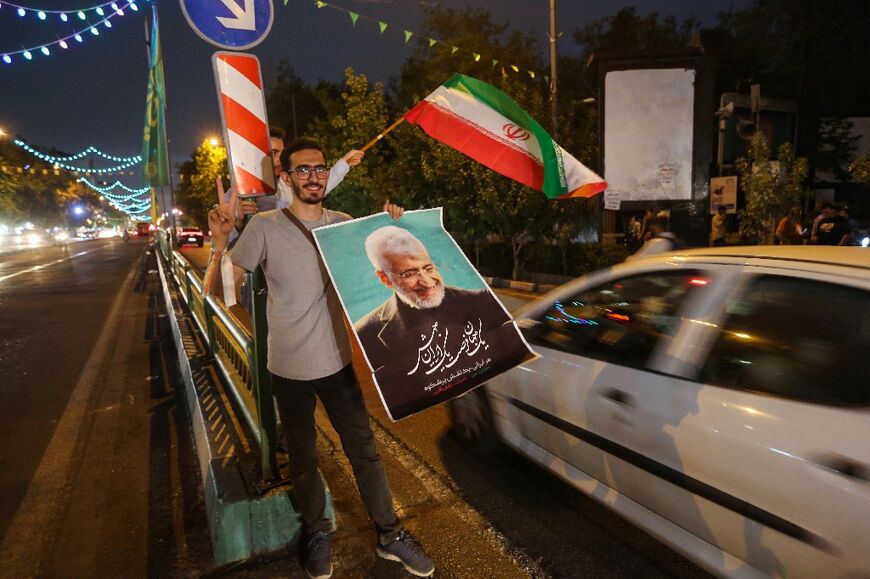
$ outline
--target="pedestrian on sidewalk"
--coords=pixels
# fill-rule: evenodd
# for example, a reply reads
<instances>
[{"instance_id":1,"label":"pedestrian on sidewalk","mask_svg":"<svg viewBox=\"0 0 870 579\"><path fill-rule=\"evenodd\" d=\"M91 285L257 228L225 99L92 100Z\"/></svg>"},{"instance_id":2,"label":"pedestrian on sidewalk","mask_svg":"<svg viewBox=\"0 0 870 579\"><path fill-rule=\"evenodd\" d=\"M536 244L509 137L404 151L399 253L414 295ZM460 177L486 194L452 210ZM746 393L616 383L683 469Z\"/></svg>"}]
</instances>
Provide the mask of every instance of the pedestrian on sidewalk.
<instances>
[{"instance_id":1,"label":"pedestrian on sidewalk","mask_svg":"<svg viewBox=\"0 0 870 579\"><path fill-rule=\"evenodd\" d=\"M319 397L351 463L361 497L378 532L377 556L399 562L412 574L424 577L434 574L434 565L413 537L402 526L392 504L392 497L376 445L361 390L351 365L351 348L339 299L317 251L310 229L351 219L349 215L322 207L330 171L319 142L304 138L286 148L280 155L282 169L290 176L294 200L291 207L254 214L231 251L236 285L243 275L262 265L268 285L268 369L271 374L281 420L289 440L291 480L303 521L303 564L309 577L320 579L331 577L333 570L331 548L334 526L326 515L325 489L318 467L314 410ZM224 253L235 218L225 206L209 212L213 252ZM405 210L386 201L384 208L396 220Z\"/></svg>"},{"instance_id":2,"label":"pedestrian on sidewalk","mask_svg":"<svg viewBox=\"0 0 870 579\"><path fill-rule=\"evenodd\" d=\"M726 245L727 225L727 208L724 204L717 207L717 213L712 217L711 224L711 246L718 247Z\"/></svg>"}]
</instances>

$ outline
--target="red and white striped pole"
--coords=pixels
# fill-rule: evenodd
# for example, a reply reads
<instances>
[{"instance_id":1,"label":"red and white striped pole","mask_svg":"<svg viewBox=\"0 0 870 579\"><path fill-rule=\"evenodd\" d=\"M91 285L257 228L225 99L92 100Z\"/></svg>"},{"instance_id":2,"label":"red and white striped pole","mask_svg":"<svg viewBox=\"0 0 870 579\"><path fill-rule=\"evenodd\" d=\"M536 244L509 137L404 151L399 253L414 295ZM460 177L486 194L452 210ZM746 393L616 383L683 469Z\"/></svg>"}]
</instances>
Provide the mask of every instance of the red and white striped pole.
<instances>
[{"instance_id":1,"label":"red and white striped pole","mask_svg":"<svg viewBox=\"0 0 870 579\"><path fill-rule=\"evenodd\" d=\"M212 58L219 99L227 153L231 174L232 184L240 197L254 197L275 193L276 189L269 137L269 128L266 110L261 71L258 59L251 55L228 52L216 52Z\"/></svg>"}]
</instances>

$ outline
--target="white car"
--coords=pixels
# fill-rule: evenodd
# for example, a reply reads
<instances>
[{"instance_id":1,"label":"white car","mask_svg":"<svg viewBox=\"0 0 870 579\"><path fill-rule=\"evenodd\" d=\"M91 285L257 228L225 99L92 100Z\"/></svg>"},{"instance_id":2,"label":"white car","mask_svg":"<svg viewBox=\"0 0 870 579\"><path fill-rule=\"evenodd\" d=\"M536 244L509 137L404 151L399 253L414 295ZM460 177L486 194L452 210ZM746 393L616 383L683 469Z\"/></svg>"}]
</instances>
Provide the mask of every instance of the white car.
<instances>
[{"instance_id":1,"label":"white car","mask_svg":"<svg viewBox=\"0 0 870 579\"><path fill-rule=\"evenodd\" d=\"M688 250L635 259L572 281L514 312L516 321L541 358L509 371L454 404L455 428L468 436L491 426L503 442L607 506L714 574L725 577L870 577L870 251L861 247L761 246Z\"/></svg>"}]
</instances>

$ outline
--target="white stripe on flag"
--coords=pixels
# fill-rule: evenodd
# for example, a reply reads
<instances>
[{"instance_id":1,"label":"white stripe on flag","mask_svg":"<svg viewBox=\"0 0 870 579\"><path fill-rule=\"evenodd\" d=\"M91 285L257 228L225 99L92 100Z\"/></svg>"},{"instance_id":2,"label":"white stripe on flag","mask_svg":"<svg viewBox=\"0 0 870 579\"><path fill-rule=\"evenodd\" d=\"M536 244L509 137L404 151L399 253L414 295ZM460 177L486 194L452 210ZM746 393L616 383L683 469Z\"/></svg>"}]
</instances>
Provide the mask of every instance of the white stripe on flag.
<instances>
[{"instance_id":1,"label":"white stripe on flag","mask_svg":"<svg viewBox=\"0 0 870 579\"><path fill-rule=\"evenodd\" d=\"M218 65L220 69L219 80L221 93L226 95L249 111L267 125L267 119L261 90L246 77L222 59L218 59Z\"/></svg>"},{"instance_id":2,"label":"white stripe on flag","mask_svg":"<svg viewBox=\"0 0 870 579\"><path fill-rule=\"evenodd\" d=\"M526 151L541 163L543 158L540 145L532 133L527 140L509 139L505 136L504 129L505 125L514 123L494 109L465 92L441 86L425 98L426 100L474 124L480 130L487 133L507 146L514 147Z\"/></svg>"},{"instance_id":3,"label":"white stripe on flag","mask_svg":"<svg viewBox=\"0 0 870 579\"><path fill-rule=\"evenodd\" d=\"M269 182L264 176L267 170L273 172L271 157L266 154L257 147L227 127L227 132L233 165L241 168L264 181Z\"/></svg>"}]
</instances>

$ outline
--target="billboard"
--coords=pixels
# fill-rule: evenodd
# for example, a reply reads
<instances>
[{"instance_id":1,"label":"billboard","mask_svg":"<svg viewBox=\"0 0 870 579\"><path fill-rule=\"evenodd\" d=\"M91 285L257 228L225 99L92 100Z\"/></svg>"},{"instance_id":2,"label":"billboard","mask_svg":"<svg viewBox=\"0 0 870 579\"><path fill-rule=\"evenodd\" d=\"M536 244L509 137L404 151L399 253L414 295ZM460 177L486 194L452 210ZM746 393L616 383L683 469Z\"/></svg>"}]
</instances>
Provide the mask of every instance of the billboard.
<instances>
[{"instance_id":1,"label":"billboard","mask_svg":"<svg viewBox=\"0 0 870 579\"><path fill-rule=\"evenodd\" d=\"M696 70L691 68L648 68L629 70L610 70L604 76L604 172L610 190L618 191L622 201L648 201L691 200L693 196L692 182L694 131L695 88Z\"/></svg>"}]
</instances>

